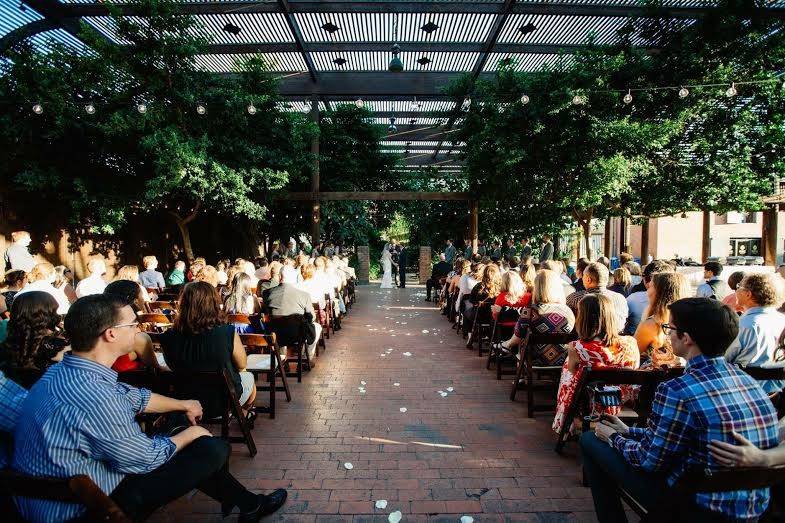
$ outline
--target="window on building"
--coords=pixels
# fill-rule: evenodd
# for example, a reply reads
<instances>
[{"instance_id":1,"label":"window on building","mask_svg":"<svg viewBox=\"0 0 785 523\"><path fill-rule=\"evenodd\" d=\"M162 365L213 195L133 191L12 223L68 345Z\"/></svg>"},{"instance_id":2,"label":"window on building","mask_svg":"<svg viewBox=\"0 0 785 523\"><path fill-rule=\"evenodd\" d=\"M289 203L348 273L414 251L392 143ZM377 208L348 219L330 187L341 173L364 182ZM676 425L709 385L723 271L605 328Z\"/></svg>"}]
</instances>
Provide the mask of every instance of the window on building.
<instances>
[{"instance_id":1,"label":"window on building","mask_svg":"<svg viewBox=\"0 0 785 523\"><path fill-rule=\"evenodd\" d=\"M757 212L739 212L733 211L723 214L717 214L715 217L715 224L718 225L732 224L753 223L757 222Z\"/></svg>"}]
</instances>

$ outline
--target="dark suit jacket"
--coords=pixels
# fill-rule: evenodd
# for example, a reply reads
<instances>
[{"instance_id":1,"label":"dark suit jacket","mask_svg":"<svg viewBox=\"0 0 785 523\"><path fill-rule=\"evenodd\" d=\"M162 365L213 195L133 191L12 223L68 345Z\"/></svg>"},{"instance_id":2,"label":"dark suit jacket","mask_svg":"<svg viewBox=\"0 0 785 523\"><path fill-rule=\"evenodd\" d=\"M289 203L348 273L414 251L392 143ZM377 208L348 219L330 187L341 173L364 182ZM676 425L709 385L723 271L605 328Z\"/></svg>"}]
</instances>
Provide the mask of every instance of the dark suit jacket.
<instances>
[{"instance_id":1,"label":"dark suit jacket","mask_svg":"<svg viewBox=\"0 0 785 523\"><path fill-rule=\"evenodd\" d=\"M263 303L263 310L275 317L280 316L303 315L303 327L307 344L312 343L315 338L315 331L312 324L316 316L310 295L288 283L283 283L268 289L264 290L262 295ZM291 332L281 333L275 332L283 340L287 340L294 336L298 336L299 333ZM280 341L281 345L286 345L285 341Z\"/></svg>"},{"instance_id":2,"label":"dark suit jacket","mask_svg":"<svg viewBox=\"0 0 785 523\"><path fill-rule=\"evenodd\" d=\"M399 254L398 256L398 260L399 272L401 273L405 273L406 271L407 258L406 249L402 249Z\"/></svg>"},{"instance_id":3,"label":"dark suit jacket","mask_svg":"<svg viewBox=\"0 0 785 523\"><path fill-rule=\"evenodd\" d=\"M432 273L432 279L436 280L447 275L451 271L452 267L445 261L440 261L433 266Z\"/></svg>"},{"instance_id":4,"label":"dark suit jacket","mask_svg":"<svg viewBox=\"0 0 785 523\"><path fill-rule=\"evenodd\" d=\"M522 258L525 256L531 256L532 252L532 247L528 244L524 245L521 249L520 257Z\"/></svg>"}]
</instances>

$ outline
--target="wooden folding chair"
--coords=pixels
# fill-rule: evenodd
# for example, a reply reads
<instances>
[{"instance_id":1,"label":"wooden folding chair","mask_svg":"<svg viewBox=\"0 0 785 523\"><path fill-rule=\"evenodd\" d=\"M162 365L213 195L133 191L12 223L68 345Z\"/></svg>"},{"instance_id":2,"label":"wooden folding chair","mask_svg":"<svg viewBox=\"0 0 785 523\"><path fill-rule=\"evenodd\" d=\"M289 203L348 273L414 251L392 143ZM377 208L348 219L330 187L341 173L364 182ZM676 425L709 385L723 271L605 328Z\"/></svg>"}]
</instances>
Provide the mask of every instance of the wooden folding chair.
<instances>
[{"instance_id":1,"label":"wooden folding chair","mask_svg":"<svg viewBox=\"0 0 785 523\"><path fill-rule=\"evenodd\" d=\"M237 314L233 313L227 315L227 323L234 324L251 325L251 319L249 315L245 314Z\"/></svg>"},{"instance_id":2,"label":"wooden folding chair","mask_svg":"<svg viewBox=\"0 0 785 523\"><path fill-rule=\"evenodd\" d=\"M275 334L268 335L260 334L241 334L240 339L248 354L248 358L246 370L254 374L257 379L260 374L266 375L269 386L257 385L257 391L269 391L269 407L254 407L254 411L268 413L271 419L275 419L276 391L284 391L288 402L291 402L291 395L283 365L286 361L286 356L281 356L277 343ZM277 375L281 376L282 386L277 386L276 379Z\"/></svg>"},{"instance_id":3,"label":"wooden folding chair","mask_svg":"<svg viewBox=\"0 0 785 523\"><path fill-rule=\"evenodd\" d=\"M326 344L325 339L327 336L327 319L326 312L320 306L318 302L313 302L312 306L317 316L318 321L322 328L317 345L317 349L316 353L317 357L319 353L319 348L321 345L322 350L326 352Z\"/></svg>"},{"instance_id":4,"label":"wooden folding chair","mask_svg":"<svg viewBox=\"0 0 785 523\"><path fill-rule=\"evenodd\" d=\"M271 316L265 323L270 330L275 334L280 346L286 346L288 355L288 349L293 349L296 353L297 370L295 374L287 373L290 376L296 376L299 384L302 380L302 374L305 366L309 372L315 365L311 360L306 347L304 336L304 319L302 315L276 316ZM288 362L292 358L288 358Z\"/></svg>"},{"instance_id":5,"label":"wooden folding chair","mask_svg":"<svg viewBox=\"0 0 785 523\"><path fill-rule=\"evenodd\" d=\"M161 300L157 301L153 301L145 303L145 306L148 313L153 313L162 312L168 310L175 312L178 310L176 301L164 301Z\"/></svg>"},{"instance_id":6,"label":"wooden folding chair","mask_svg":"<svg viewBox=\"0 0 785 523\"><path fill-rule=\"evenodd\" d=\"M80 475L64 478L40 477L32 476L4 468L0 473L0 497L8 498L15 496L66 503L73 503L85 506L87 510L86 521L117 523L128 523L132 521L113 500L98 487L88 475ZM5 520L13 523L24 521L19 514L5 514Z\"/></svg>"},{"instance_id":7,"label":"wooden folding chair","mask_svg":"<svg viewBox=\"0 0 785 523\"><path fill-rule=\"evenodd\" d=\"M772 487L785 481L785 466L736 468L713 470L698 466L693 466L687 470L681 478L669 490L668 502L660 504L652 510L648 510L625 489L623 485L617 486L621 499L640 517L642 522L679 522L684 520L687 511L694 503L695 495L699 493L731 492L735 491L760 489ZM761 521L766 521L765 514Z\"/></svg>"},{"instance_id":8,"label":"wooden folding chair","mask_svg":"<svg viewBox=\"0 0 785 523\"><path fill-rule=\"evenodd\" d=\"M505 353L497 346L505 339L509 339L514 331L516 322L499 322L498 318L494 321L491 335L489 352L486 364L486 370L490 370L492 360L496 367L496 379L501 380L503 375L512 375L516 374L518 359L512 352ZM515 364L511 370L507 371L503 371L503 364L509 362Z\"/></svg>"},{"instance_id":9,"label":"wooden folding chair","mask_svg":"<svg viewBox=\"0 0 785 523\"><path fill-rule=\"evenodd\" d=\"M161 313L142 313L137 315L137 320L139 323L142 330L146 332L162 332L172 326L171 320L165 315Z\"/></svg>"},{"instance_id":10,"label":"wooden folding chair","mask_svg":"<svg viewBox=\"0 0 785 523\"><path fill-rule=\"evenodd\" d=\"M483 346L483 341L488 341L489 345L492 343L491 334L493 323L491 312L491 307L492 303L487 300L475 306L476 310L471 330L471 338L469 343L467 343L467 348L471 348L476 341L478 349L478 356L481 357L484 351ZM487 349L489 353L491 349Z\"/></svg>"}]
</instances>

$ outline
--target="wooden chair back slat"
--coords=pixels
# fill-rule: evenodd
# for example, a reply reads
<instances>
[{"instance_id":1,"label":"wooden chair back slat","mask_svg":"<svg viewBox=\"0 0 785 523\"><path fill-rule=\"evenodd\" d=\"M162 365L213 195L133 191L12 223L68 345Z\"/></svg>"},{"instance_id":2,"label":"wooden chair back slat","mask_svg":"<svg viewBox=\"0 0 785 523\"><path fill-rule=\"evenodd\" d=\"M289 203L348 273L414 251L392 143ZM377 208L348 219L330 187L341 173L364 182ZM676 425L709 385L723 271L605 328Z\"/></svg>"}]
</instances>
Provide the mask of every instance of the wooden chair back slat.
<instances>
[{"instance_id":1,"label":"wooden chair back slat","mask_svg":"<svg viewBox=\"0 0 785 523\"><path fill-rule=\"evenodd\" d=\"M227 322L230 323L249 325L251 324L251 320L248 314L227 314Z\"/></svg>"}]
</instances>

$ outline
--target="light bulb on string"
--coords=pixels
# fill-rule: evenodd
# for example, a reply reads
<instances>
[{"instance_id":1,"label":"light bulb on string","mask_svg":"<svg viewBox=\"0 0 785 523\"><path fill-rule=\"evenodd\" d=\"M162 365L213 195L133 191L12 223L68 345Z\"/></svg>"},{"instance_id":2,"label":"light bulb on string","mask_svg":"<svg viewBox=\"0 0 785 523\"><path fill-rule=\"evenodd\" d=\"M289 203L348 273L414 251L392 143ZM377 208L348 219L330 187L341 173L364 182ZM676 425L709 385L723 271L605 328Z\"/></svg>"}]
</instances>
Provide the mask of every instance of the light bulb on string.
<instances>
[{"instance_id":1,"label":"light bulb on string","mask_svg":"<svg viewBox=\"0 0 785 523\"><path fill-rule=\"evenodd\" d=\"M732 83L730 87L727 89L725 93L727 97L731 97L735 96L739 93L738 92L735 86L735 83Z\"/></svg>"},{"instance_id":2,"label":"light bulb on string","mask_svg":"<svg viewBox=\"0 0 785 523\"><path fill-rule=\"evenodd\" d=\"M196 110L197 114L201 115L205 115L207 111L206 107L204 105L200 104L199 103L196 107Z\"/></svg>"},{"instance_id":3,"label":"light bulb on string","mask_svg":"<svg viewBox=\"0 0 785 523\"><path fill-rule=\"evenodd\" d=\"M357 99L354 103L357 108L363 108L364 104L364 101L361 99Z\"/></svg>"},{"instance_id":4,"label":"light bulb on string","mask_svg":"<svg viewBox=\"0 0 785 523\"><path fill-rule=\"evenodd\" d=\"M43 108L41 104L39 103L37 103L32 106L32 110L35 114L39 115L43 113Z\"/></svg>"},{"instance_id":5,"label":"light bulb on string","mask_svg":"<svg viewBox=\"0 0 785 523\"><path fill-rule=\"evenodd\" d=\"M525 94L523 94L520 99L521 103L524 105L528 104L530 100L529 96Z\"/></svg>"},{"instance_id":6,"label":"light bulb on string","mask_svg":"<svg viewBox=\"0 0 785 523\"><path fill-rule=\"evenodd\" d=\"M86 113L91 115L95 113L96 110L95 107L92 103L89 103L84 106L84 109Z\"/></svg>"},{"instance_id":7,"label":"light bulb on string","mask_svg":"<svg viewBox=\"0 0 785 523\"><path fill-rule=\"evenodd\" d=\"M690 91L685 87L681 87L678 92L678 96L683 99L690 95Z\"/></svg>"},{"instance_id":8,"label":"light bulb on string","mask_svg":"<svg viewBox=\"0 0 785 523\"><path fill-rule=\"evenodd\" d=\"M137 111L141 114L146 114L147 110L147 105L144 103L138 103L136 107Z\"/></svg>"},{"instance_id":9,"label":"light bulb on string","mask_svg":"<svg viewBox=\"0 0 785 523\"><path fill-rule=\"evenodd\" d=\"M572 101L573 105L581 105L585 103L585 102L584 98L580 95L577 95L577 94L573 97Z\"/></svg>"},{"instance_id":10,"label":"light bulb on string","mask_svg":"<svg viewBox=\"0 0 785 523\"><path fill-rule=\"evenodd\" d=\"M257 111L256 107L252 104L250 104L247 106L247 110L248 114L253 115L255 115Z\"/></svg>"},{"instance_id":11,"label":"light bulb on string","mask_svg":"<svg viewBox=\"0 0 785 523\"><path fill-rule=\"evenodd\" d=\"M628 93L624 95L623 100L623 101L625 104L629 104L632 102L633 98L629 89L628 92Z\"/></svg>"}]
</instances>

